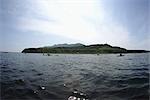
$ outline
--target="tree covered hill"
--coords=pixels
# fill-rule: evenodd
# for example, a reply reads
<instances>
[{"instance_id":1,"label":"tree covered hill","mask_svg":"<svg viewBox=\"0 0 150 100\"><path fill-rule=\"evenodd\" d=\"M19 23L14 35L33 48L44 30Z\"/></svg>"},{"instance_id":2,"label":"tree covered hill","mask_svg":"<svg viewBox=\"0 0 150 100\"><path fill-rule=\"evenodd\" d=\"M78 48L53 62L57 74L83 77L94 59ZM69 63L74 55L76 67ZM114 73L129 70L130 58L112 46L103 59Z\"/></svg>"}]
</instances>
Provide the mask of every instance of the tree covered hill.
<instances>
[{"instance_id":1,"label":"tree covered hill","mask_svg":"<svg viewBox=\"0 0 150 100\"><path fill-rule=\"evenodd\" d=\"M52 46L45 47L33 48L27 48L22 51L22 53L62 53L77 54L93 54L108 53L142 53L147 52L149 51L141 50L128 50L124 48L112 46L108 44L98 44L86 45L78 43L74 44L59 44Z\"/></svg>"}]
</instances>

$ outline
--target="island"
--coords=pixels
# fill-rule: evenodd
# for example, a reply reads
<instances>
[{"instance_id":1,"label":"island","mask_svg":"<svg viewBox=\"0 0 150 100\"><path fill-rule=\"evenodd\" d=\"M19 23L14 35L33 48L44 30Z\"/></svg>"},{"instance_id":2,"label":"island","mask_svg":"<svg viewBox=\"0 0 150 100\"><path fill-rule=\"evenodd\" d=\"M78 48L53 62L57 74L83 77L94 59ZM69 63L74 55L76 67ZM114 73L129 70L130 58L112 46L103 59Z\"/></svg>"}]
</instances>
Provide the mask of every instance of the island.
<instances>
[{"instance_id":1,"label":"island","mask_svg":"<svg viewBox=\"0 0 150 100\"><path fill-rule=\"evenodd\" d=\"M51 46L48 46L36 48L26 48L21 52L24 53L60 53L75 54L97 54L112 53L145 53L150 51L144 50L127 50L127 49L115 46L112 46L108 44L98 44L86 45L79 43L75 43L77 44L59 44Z\"/></svg>"}]
</instances>

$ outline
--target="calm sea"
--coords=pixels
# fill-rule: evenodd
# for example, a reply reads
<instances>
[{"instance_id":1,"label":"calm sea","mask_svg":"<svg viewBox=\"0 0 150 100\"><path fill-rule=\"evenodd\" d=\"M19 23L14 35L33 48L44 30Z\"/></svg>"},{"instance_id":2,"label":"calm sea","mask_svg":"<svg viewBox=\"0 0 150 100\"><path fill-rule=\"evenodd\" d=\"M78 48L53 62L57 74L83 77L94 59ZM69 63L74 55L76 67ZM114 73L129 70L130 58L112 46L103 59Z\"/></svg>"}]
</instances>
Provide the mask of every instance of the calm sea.
<instances>
[{"instance_id":1,"label":"calm sea","mask_svg":"<svg viewBox=\"0 0 150 100\"><path fill-rule=\"evenodd\" d=\"M42 54L33 54L11 53L0 53L0 67L1 77L0 81L1 91L1 99L4 100L66 100L73 91L75 89L84 93L88 96L89 100L149 100L149 78L150 58L149 60L150 55L149 53L133 54L125 54L125 56L119 57L118 54L102 54L98 55L94 54L51 54L51 56L46 56Z\"/></svg>"}]
</instances>

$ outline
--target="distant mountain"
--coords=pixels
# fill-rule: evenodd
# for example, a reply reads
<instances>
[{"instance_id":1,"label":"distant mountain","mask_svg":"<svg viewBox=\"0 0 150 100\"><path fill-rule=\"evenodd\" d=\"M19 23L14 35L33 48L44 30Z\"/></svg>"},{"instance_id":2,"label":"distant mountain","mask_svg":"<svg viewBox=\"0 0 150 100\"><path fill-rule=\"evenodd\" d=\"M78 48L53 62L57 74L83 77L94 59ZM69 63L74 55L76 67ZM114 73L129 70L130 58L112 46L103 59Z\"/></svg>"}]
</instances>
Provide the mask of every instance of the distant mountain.
<instances>
[{"instance_id":1,"label":"distant mountain","mask_svg":"<svg viewBox=\"0 0 150 100\"><path fill-rule=\"evenodd\" d=\"M86 45L78 43L74 44L58 44L51 46L47 47L33 48L27 48L22 51L22 53L63 53L78 54L94 54L98 53L96 54L103 53L143 53L148 52L150 51L142 50L128 50L124 48L113 46L112 46L108 44L98 44Z\"/></svg>"}]
</instances>

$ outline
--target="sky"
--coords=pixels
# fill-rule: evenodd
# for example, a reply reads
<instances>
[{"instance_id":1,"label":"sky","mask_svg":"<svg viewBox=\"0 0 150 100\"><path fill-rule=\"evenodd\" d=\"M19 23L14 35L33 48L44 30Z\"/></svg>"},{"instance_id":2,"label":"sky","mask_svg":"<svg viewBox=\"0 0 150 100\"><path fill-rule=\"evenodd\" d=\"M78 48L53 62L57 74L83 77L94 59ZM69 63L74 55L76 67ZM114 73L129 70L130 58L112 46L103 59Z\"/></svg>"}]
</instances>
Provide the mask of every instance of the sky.
<instances>
[{"instance_id":1,"label":"sky","mask_svg":"<svg viewBox=\"0 0 150 100\"><path fill-rule=\"evenodd\" d=\"M107 43L113 46L118 46L123 47L127 49L141 49L150 50L150 47L148 43L150 43L149 23L150 7L150 0L0 0L0 51L21 52L24 48L50 46L55 44L72 43L82 43L87 45L92 44L103 44Z\"/></svg>"}]
</instances>

